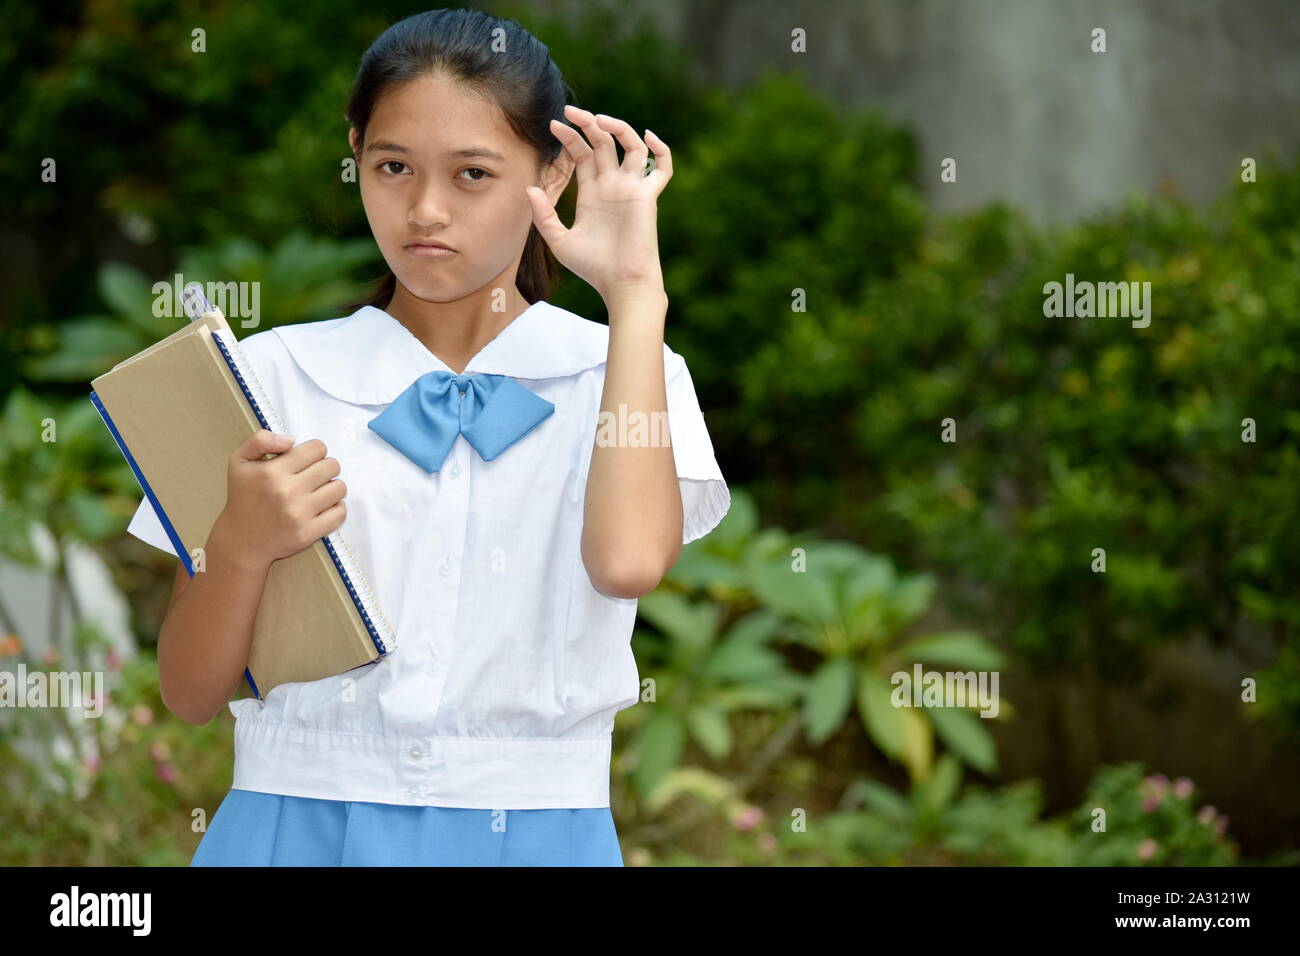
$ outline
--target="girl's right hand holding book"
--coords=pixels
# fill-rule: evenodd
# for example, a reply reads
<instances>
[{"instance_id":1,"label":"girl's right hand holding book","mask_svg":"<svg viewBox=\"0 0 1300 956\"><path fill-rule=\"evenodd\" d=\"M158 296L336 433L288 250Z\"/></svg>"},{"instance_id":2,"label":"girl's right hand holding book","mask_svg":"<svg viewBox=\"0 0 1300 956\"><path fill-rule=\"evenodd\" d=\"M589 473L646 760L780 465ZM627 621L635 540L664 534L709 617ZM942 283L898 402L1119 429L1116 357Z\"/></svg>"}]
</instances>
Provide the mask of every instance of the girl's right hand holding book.
<instances>
[{"instance_id":1,"label":"girl's right hand holding book","mask_svg":"<svg viewBox=\"0 0 1300 956\"><path fill-rule=\"evenodd\" d=\"M294 446L292 437L261 429L232 451L228 465L226 506L218 519L226 539L239 553L230 556L241 563L268 568L275 561L298 553L339 528L347 515L343 500L347 490L342 480L335 480L341 469L338 460L326 456L326 445L316 438Z\"/></svg>"}]
</instances>

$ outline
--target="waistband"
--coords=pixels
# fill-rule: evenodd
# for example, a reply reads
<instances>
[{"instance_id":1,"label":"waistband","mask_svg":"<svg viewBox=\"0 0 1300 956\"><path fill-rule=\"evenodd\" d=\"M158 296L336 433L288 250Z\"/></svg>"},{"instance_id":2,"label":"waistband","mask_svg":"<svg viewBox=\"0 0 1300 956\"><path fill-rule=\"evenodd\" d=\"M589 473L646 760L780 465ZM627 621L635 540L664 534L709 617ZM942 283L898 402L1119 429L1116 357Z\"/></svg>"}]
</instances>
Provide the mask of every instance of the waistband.
<instances>
[{"instance_id":1,"label":"waistband","mask_svg":"<svg viewBox=\"0 0 1300 956\"><path fill-rule=\"evenodd\" d=\"M396 737L320 730L263 719L257 701L242 699L229 703L236 718L233 788L333 800L490 809L608 808L612 735L577 738L515 738L416 736ZM241 711L240 704L255 705Z\"/></svg>"}]
</instances>

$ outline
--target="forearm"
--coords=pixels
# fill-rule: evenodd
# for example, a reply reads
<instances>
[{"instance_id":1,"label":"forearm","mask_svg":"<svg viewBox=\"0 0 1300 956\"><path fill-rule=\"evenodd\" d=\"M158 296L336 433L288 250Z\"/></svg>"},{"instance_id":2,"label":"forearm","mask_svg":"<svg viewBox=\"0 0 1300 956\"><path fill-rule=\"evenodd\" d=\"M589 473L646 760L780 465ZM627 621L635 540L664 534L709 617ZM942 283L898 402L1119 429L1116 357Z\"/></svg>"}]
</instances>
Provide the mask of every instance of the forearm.
<instances>
[{"instance_id":1,"label":"forearm","mask_svg":"<svg viewBox=\"0 0 1300 956\"><path fill-rule=\"evenodd\" d=\"M592 582L601 592L614 597L638 597L654 588L680 554L683 519L681 497L670 440L663 355L667 298L660 285L613 299L609 306L610 339L601 408L585 492L582 558Z\"/></svg>"},{"instance_id":2,"label":"forearm","mask_svg":"<svg viewBox=\"0 0 1300 956\"><path fill-rule=\"evenodd\" d=\"M249 657L254 623L270 567L241 556L238 543L228 539L223 523L218 518L204 552L205 570L196 573L174 601L160 631L158 654L160 683L164 704L173 713L192 725L206 723L227 703L242 677Z\"/></svg>"}]
</instances>

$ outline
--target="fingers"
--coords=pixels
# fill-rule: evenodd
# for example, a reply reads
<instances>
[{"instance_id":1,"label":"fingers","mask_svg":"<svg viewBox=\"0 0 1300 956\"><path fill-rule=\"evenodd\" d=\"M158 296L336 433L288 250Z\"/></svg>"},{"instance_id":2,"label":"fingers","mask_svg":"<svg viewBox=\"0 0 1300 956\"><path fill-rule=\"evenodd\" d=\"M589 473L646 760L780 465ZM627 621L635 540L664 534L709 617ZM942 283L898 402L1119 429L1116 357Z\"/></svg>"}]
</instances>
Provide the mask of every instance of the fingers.
<instances>
[{"instance_id":1,"label":"fingers","mask_svg":"<svg viewBox=\"0 0 1300 956\"><path fill-rule=\"evenodd\" d=\"M268 455L277 455L288 451L293 445L292 436L278 435L264 428L254 433L247 439L234 449L231 456L240 461L257 461Z\"/></svg>"},{"instance_id":2,"label":"fingers","mask_svg":"<svg viewBox=\"0 0 1300 956\"><path fill-rule=\"evenodd\" d=\"M571 127L553 120L551 127L575 163L576 175L580 185L595 174L619 171L649 181L660 191L672 176L671 153L667 144L650 130L646 130L646 140L642 140L628 122L603 114L595 114L571 105L565 105L566 116L582 129L590 143ZM647 176L645 172L647 157L652 149L655 157L654 169ZM623 161L618 161L614 144L616 137L624 152Z\"/></svg>"},{"instance_id":3,"label":"fingers","mask_svg":"<svg viewBox=\"0 0 1300 956\"><path fill-rule=\"evenodd\" d=\"M624 149L624 157L620 167L624 171L635 174L639 177L644 175L646 160L649 152L646 145L627 122L601 113L595 117L599 129L603 132L612 133Z\"/></svg>"},{"instance_id":4,"label":"fingers","mask_svg":"<svg viewBox=\"0 0 1300 956\"><path fill-rule=\"evenodd\" d=\"M327 452L326 446L318 439L312 439L295 444L290 450L279 455L275 459L276 467L285 469L289 474L297 474L324 458Z\"/></svg>"},{"instance_id":5,"label":"fingers","mask_svg":"<svg viewBox=\"0 0 1300 956\"><path fill-rule=\"evenodd\" d=\"M655 167L645 179L652 181L661 189L672 176L672 165L671 152L667 144L652 131L647 128L646 133L646 141L653 150L655 159Z\"/></svg>"},{"instance_id":6,"label":"fingers","mask_svg":"<svg viewBox=\"0 0 1300 956\"><path fill-rule=\"evenodd\" d=\"M590 149L594 157L595 173L602 174L617 169L619 165L612 135L597 122L595 115L588 111L571 105L565 105L565 111L567 116L581 127L591 144Z\"/></svg>"},{"instance_id":7,"label":"fingers","mask_svg":"<svg viewBox=\"0 0 1300 956\"><path fill-rule=\"evenodd\" d=\"M565 151L575 163L575 177L580 187L595 175L594 158L592 150L581 134L571 127L553 118L549 124L552 131L562 143Z\"/></svg>"},{"instance_id":8,"label":"fingers","mask_svg":"<svg viewBox=\"0 0 1300 956\"><path fill-rule=\"evenodd\" d=\"M555 242L559 242L569 230L563 224L555 210L554 204L550 200L544 190L536 186L528 186L525 191L532 208L534 225L546 243L555 249Z\"/></svg>"}]
</instances>

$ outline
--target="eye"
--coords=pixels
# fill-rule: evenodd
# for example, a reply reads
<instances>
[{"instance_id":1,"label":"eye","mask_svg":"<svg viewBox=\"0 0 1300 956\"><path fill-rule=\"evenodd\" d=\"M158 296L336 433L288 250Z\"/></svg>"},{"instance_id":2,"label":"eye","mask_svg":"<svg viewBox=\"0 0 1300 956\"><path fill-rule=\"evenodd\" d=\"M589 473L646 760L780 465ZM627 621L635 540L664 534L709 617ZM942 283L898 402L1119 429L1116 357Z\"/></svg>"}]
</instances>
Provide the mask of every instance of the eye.
<instances>
[{"instance_id":1,"label":"eye","mask_svg":"<svg viewBox=\"0 0 1300 956\"><path fill-rule=\"evenodd\" d=\"M391 165L401 166L405 167L405 164L399 161L387 161L380 164L379 163L379 167L382 171L386 166L393 166ZM396 172L394 175L398 175Z\"/></svg>"},{"instance_id":2,"label":"eye","mask_svg":"<svg viewBox=\"0 0 1300 956\"><path fill-rule=\"evenodd\" d=\"M476 171L483 174L484 176L468 180L472 182L481 182L483 179L492 177L492 174L478 167L470 167L460 171L463 172L472 172Z\"/></svg>"}]
</instances>

